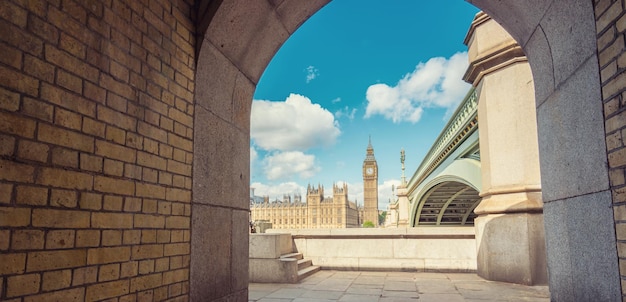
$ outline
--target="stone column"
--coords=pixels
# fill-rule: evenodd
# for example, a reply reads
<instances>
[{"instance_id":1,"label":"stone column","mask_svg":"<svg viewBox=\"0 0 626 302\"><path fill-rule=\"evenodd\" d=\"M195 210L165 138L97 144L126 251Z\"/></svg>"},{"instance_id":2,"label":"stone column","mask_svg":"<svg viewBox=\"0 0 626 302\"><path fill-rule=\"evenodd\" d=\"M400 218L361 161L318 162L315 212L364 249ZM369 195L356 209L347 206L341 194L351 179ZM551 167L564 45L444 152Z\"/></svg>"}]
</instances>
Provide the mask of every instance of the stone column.
<instances>
[{"instance_id":1,"label":"stone column","mask_svg":"<svg viewBox=\"0 0 626 302\"><path fill-rule=\"evenodd\" d=\"M463 79L477 87L478 101L479 138L482 170L482 201L474 211L478 216L475 221L478 255L477 271L481 277L491 280L528 284L547 284L545 243L538 148L537 127L534 94L534 84L530 68L522 49L504 29L484 13L479 13L474 19L465 42L469 48L468 54L470 65Z\"/></svg>"},{"instance_id":2,"label":"stone column","mask_svg":"<svg viewBox=\"0 0 626 302\"><path fill-rule=\"evenodd\" d=\"M409 209L408 190L405 184L401 184L398 188L397 192L398 200L398 208L397 210L398 220L397 227L409 227Z\"/></svg>"}]
</instances>

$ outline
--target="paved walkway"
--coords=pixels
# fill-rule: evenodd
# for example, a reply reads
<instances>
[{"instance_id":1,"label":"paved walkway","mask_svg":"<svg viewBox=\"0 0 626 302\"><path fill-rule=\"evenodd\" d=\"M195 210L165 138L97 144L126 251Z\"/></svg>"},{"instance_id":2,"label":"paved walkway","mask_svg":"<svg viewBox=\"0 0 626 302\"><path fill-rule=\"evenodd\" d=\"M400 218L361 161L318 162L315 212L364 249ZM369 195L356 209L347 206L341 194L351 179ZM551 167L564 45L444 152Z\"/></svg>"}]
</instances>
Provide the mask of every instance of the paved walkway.
<instances>
[{"instance_id":1,"label":"paved walkway","mask_svg":"<svg viewBox=\"0 0 626 302\"><path fill-rule=\"evenodd\" d=\"M515 284L487 281L474 274L446 273L375 272L362 272L322 270L302 281L298 284L271 284L249 283L249 301L268 302L281 302L292 301L296 302L351 301L360 302L379 301L383 302L400 301L430 302L495 301L550 301L548 286L524 286Z\"/></svg>"}]
</instances>

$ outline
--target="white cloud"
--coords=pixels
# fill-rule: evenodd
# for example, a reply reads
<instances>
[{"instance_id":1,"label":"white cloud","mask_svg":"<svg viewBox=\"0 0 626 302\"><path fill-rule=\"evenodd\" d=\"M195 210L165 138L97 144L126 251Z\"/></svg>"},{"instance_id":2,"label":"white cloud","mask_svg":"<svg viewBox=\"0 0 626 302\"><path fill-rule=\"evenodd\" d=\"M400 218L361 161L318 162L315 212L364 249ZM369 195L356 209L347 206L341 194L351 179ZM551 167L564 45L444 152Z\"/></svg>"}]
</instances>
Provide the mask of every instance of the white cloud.
<instances>
[{"instance_id":1,"label":"white cloud","mask_svg":"<svg viewBox=\"0 0 626 302\"><path fill-rule=\"evenodd\" d=\"M441 57L430 58L426 63L419 63L413 72L405 75L396 85L392 87L386 84L375 84L368 87L366 94L368 104L366 109L365 118L378 114L397 123L404 121L414 123L419 121L425 107L439 107L451 109L455 108L463 98L471 86L463 81L462 77L468 65L467 52L459 52L448 59Z\"/></svg>"},{"instance_id":2,"label":"white cloud","mask_svg":"<svg viewBox=\"0 0 626 302\"><path fill-rule=\"evenodd\" d=\"M396 192L392 192L392 186L397 190L398 185L400 184L400 180L396 179L392 179L390 180L386 180L381 184L379 184L379 190L378 194L379 198L379 209L386 210L390 200L394 201L393 200L397 199Z\"/></svg>"},{"instance_id":3,"label":"white cloud","mask_svg":"<svg viewBox=\"0 0 626 302\"><path fill-rule=\"evenodd\" d=\"M341 98L339 97L336 98L332 100L331 101L332 104L335 104L341 102Z\"/></svg>"},{"instance_id":4,"label":"white cloud","mask_svg":"<svg viewBox=\"0 0 626 302\"><path fill-rule=\"evenodd\" d=\"M306 201L306 188L294 182L287 182L281 183L277 185L268 185L256 182L251 184L251 188L255 188L254 193L257 196L269 196L271 202L276 199L282 200L282 196L285 194L289 194L293 197L294 194L301 194L303 201Z\"/></svg>"},{"instance_id":5,"label":"white cloud","mask_svg":"<svg viewBox=\"0 0 626 302\"><path fill-rule=\"evenodd\" d=\"M308 66L305 70L307 74L306 77L306 82L307 84L319 76L319 70L313 66Z\"/></svg>"},{"instance_id":6,"label":"white cloud","mask_svg":"<svg viewBox=\"0 0 626 302\"><path fill-rule=\"evenodd\" d=\"M315 156L305 154L299 151L288 151L286 152L279 152L266 156L264 160L264 169L267 179L271 180L284 179L293 179L296 175L303 179L307 179L313 176L320 171L319 167L315 165Z\"/></svg>"},{"instance_id":7,"label":"white cloud","mask_svg":"<svg viewBox=\"0 0 626 302\"><path fill-rule=\"evenodd\" d=\"M349 119L349 120L353 120L357 111L357 109L355 108L350 108L347 106L345 106L345 107L335 112L335 118L339 119L343 117L345 117Z\"/></svg>"},{"instance_id":8,"label":"white cloud","mask_svg":"<svg viewBox=\"0 0 626 302\"><path fill-rule=\"evenodd\" d=\"M317 104L313 104L309 98L296 94L290 94L284 102L275 102L260 100L253 100L251 118L251 138L257 146L265 150L293 151L298 150L303 151L313 147L332 146L336 141L341 132L339 126L332 113Z\"/></svg>"}]
</instances>

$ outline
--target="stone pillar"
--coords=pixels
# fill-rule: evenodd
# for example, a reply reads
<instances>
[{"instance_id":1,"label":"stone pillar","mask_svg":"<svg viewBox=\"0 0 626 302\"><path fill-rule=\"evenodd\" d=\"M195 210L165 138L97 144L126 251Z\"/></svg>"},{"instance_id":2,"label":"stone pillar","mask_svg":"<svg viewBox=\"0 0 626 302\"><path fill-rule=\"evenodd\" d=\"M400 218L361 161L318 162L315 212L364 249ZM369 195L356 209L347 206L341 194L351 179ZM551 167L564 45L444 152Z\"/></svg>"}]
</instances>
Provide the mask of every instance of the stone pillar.
<instances>
[{"instance_id":1,"label":"stone pillar","mask_svg":"<svg viewBox=\"0 0 626 302\"><path fill-rule=\"evenodd\" d=\"M468 54L470 65L463 79L476 86L479 102L478 111L482 177L482 201L474 211L478 216L475 221L478 254L477 272L485 279L533 285L547 283L545 240L543 224L543 205L541 193L536 114L534 96L534 84L530 68L522 49L504 29L484 13L479 13L473 21L465 42L469 48Z\"/></svg>"},{"instance_id":2,"label":"stone pillar","mask_svg":"<svg viewBox=\"0 0 626 302\"><path fill-rule=\"evenodd\" d=\"M403 184L398 187L397 193L398 199L398 204L397 212L398 220L397 227L409 227L409 201L407 196L408 192L406 185L407 184Z\"/></svg>"}]
</instances>

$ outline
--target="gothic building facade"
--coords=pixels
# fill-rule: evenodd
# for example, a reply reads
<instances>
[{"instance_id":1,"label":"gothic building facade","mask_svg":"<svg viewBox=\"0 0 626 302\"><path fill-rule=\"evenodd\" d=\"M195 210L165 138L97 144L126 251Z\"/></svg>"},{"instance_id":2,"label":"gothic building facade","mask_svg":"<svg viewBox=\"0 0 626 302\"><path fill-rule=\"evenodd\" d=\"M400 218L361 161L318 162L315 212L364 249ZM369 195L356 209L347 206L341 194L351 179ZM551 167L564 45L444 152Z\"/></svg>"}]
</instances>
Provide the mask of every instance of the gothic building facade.
<instances>
[{"instance_id":1,"label":"gothic building facade","mask_svg":"<svg viewBox=\"0 0 626 302\"><path fill-rule=\"evenodd\" d=\"M276 201L270 202L269 198L265 198L262 203L251 202L250 207L252 221L267 221L272 223L272 228L277 229L296 229L319 228L344 228L359 227L361 223L359 219L357 204L348 200L348 187L345 183L342 185L333 184L333 192L332 197L328 197L324 196L324 187L320 185L316 187L309 185L307 189L306 203L302 202L301 196L296 194L292 199L290 195L284 195L282 201Z\"/></svg>"}]
</instances>

